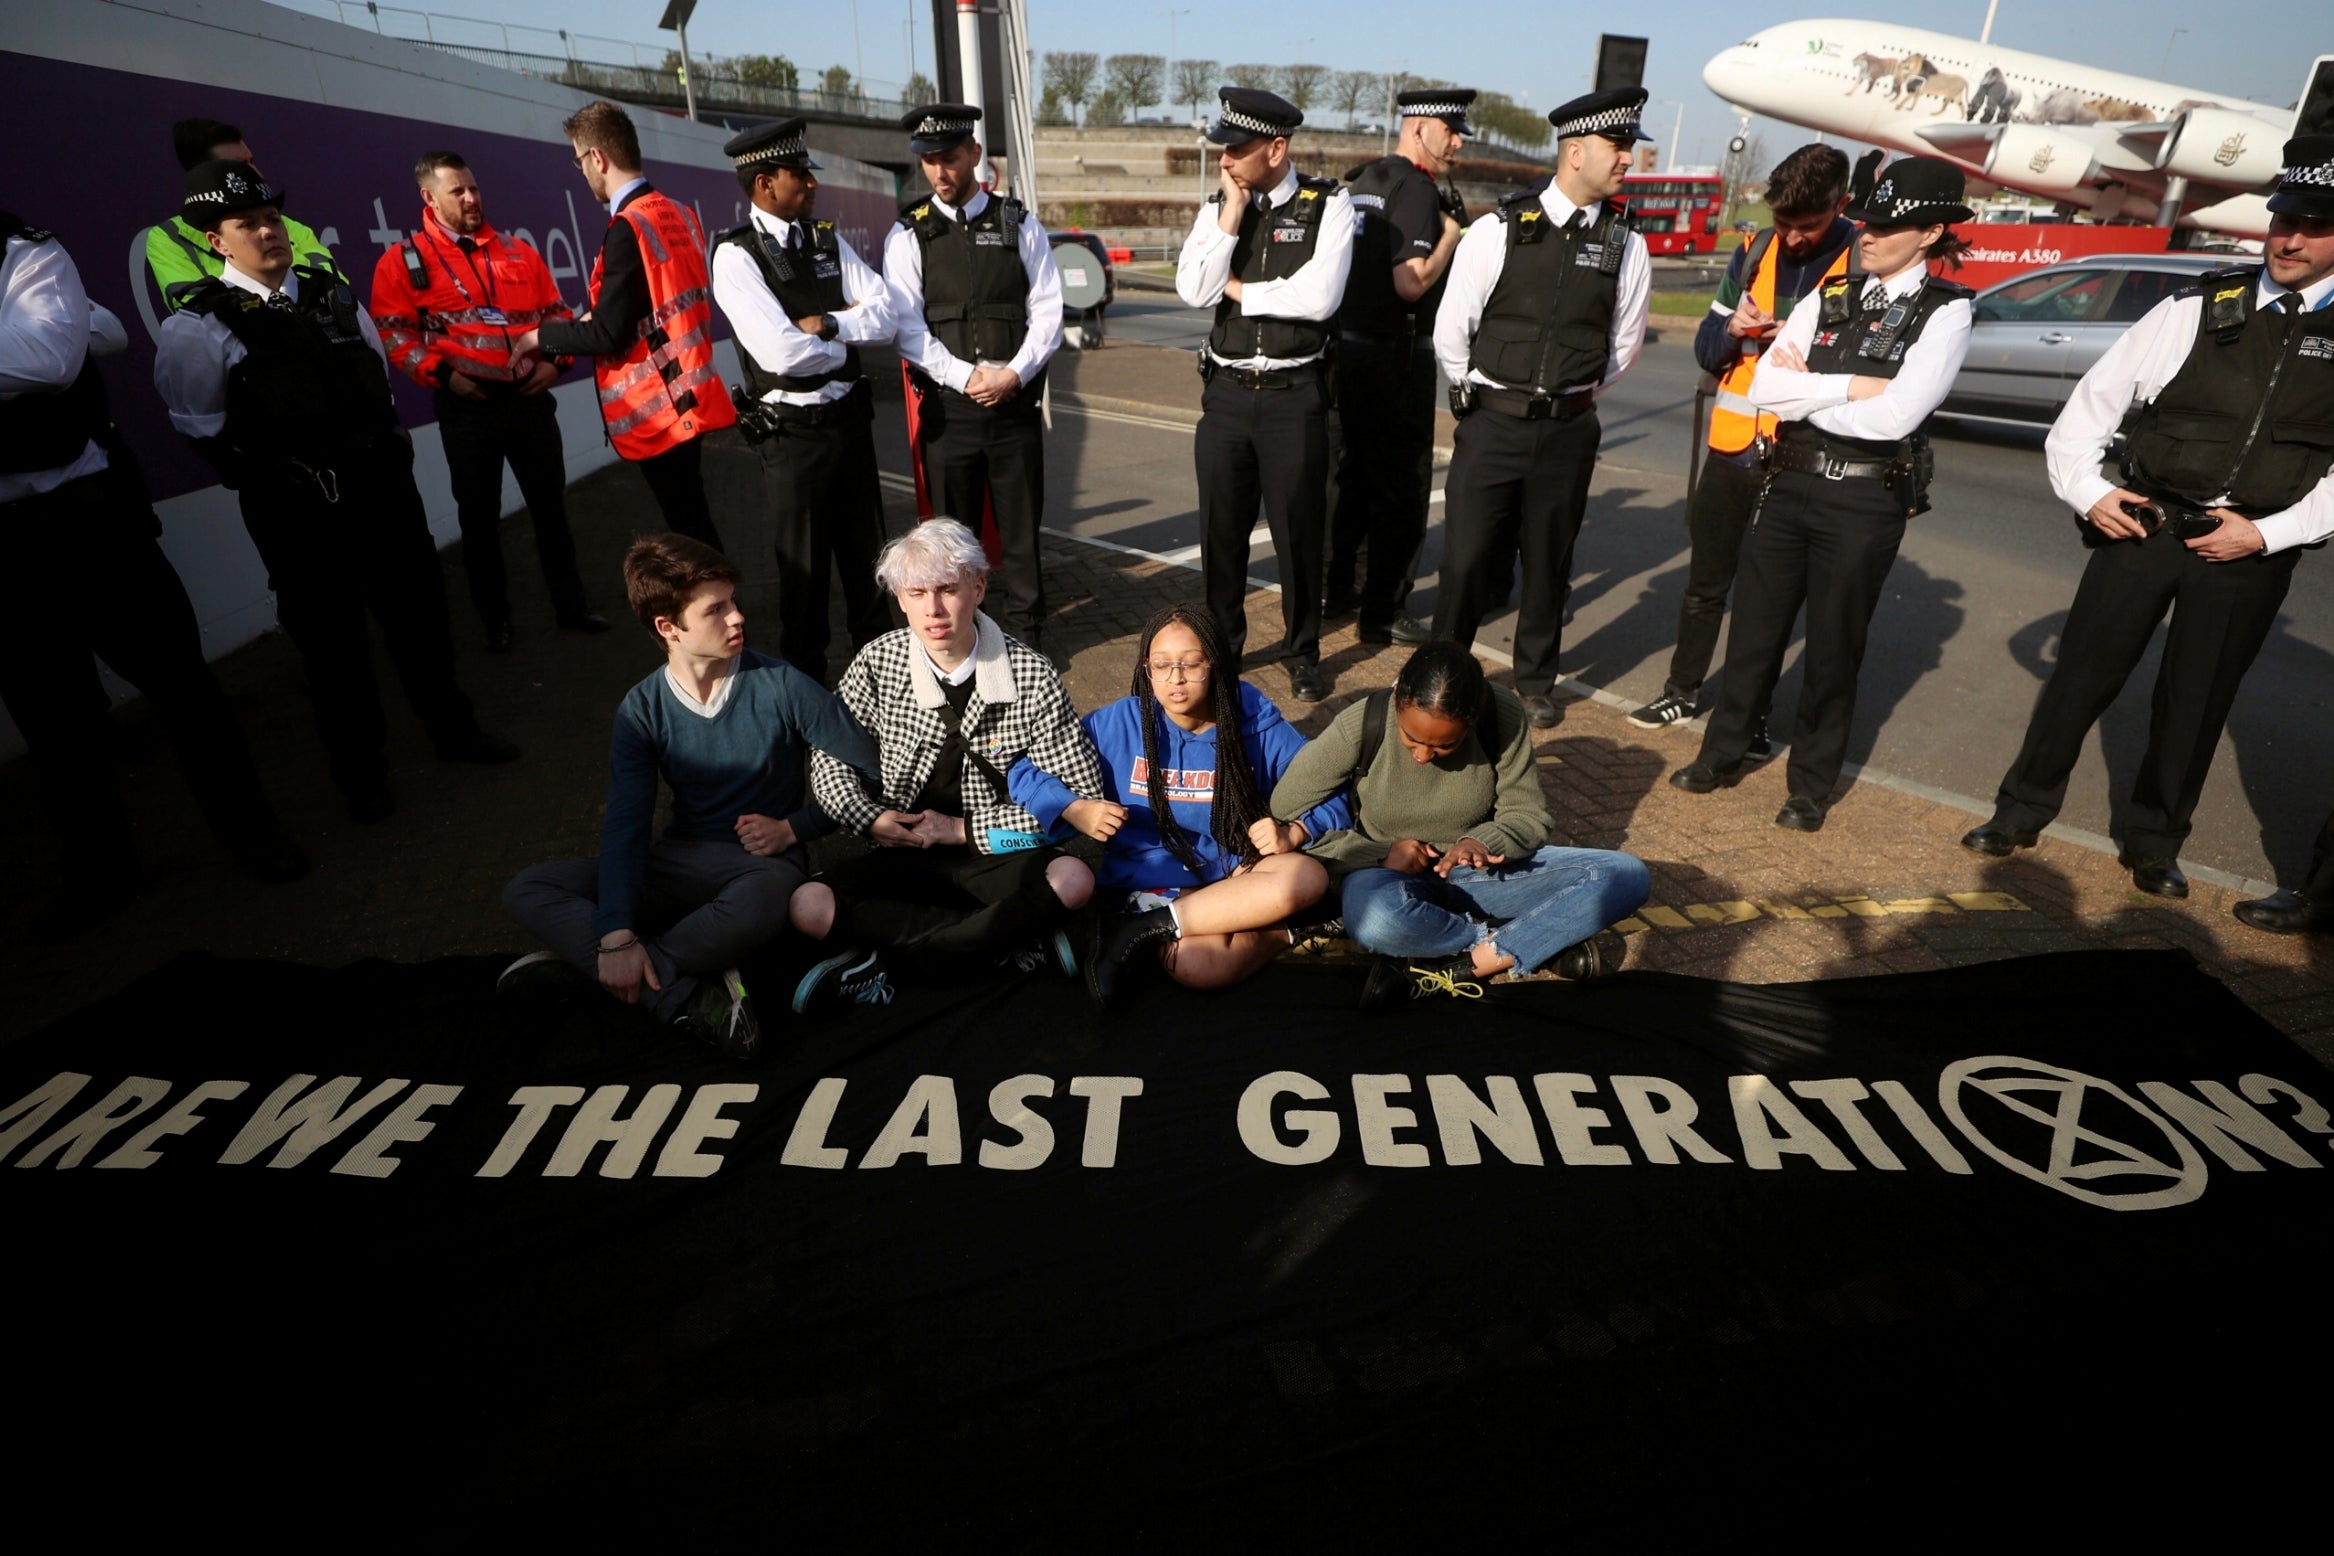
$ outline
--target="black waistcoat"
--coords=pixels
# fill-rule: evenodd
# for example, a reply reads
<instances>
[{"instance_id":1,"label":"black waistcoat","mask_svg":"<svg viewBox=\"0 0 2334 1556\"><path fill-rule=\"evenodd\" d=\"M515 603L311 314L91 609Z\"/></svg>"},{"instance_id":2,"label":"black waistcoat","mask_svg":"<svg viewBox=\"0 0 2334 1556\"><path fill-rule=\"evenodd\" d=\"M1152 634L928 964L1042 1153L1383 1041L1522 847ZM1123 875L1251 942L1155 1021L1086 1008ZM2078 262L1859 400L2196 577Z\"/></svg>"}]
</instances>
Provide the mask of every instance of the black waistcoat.
<instances>
[{"instance_id":1,"label":"black waistcoat","mask_svg":"<svg viewBox=\"0 0 2334 1556\"><path fill-rule=\"evenodd\" d=\"M1873 277L1853 270L1827 281L1798 306L1819 308L1817 329L1806 354L1808 372L1893 379L1900 372L1907 352L1940 308L1953 301L1972 297L1971 289L1930 275L1910 300L1911 312L1882 356L1861 355L1863 343L1884 326L1893 300L1863 301ZM1924 435L1925 425L1902 440L1862 439L1831 433L1802 421L1785 421L1778 435L1794 441L1813 439L1842 456L1879 457L1901 453Z\"/></svg>"},{"instance_id":2,"label":"black waistcoat","mask_svg":"<svg viewBox=\"0 0 2334 1556\"><path fill-rule=\"evenodd\" d=\"M0 400L0 472L21 473L54 470L74 463L92 440L100 438L110 423L105 392L93 355L84 353L77 377L68 385L56 391L19 394ZM22 239L28 246L55 241L52 233L28 225L12 214L0 211L0 249L12 239Z\"/></svg>"},{"instance_id":3,"label":"black waistcoat","mask_svg":"<svg viewBox=\"0 0 2334 1556\"><path fill-rule=\"evenodd\" d=\"M809 237L801 255L789 255L771 235L751 222L722 234L715 244L736 244L752 257L763 279L790 320L838 313L853 305L845 291L839 244L833 222L821 219L798 224L808 229ZM846 347L843 362L833 370L815 374L783 375L765 370L739 340L739 358L750 397L758 400L771 390L806 392L835 381L854 381L862 376L856 347Z\"/></svg>"},{"instance_id":4,"label":"black waistcoat","mask_svg":"<svg viewBox=\"0 0 2334 1556\"><path fill-rule=\"evenodd\" d=\"M2298 503L2334 466L2334 310L2299 313L2255 309L2259 269L2247 268L2204 277L2198 332L2185 362L2157 398L2129 417L2125 477L2136 485L2202 506L2226 496L2230 506L2259 517Z\"/></svg>"},{"instance_id":5,"label":"black waistcoat","mask_svg":"<svg viewBox=\"0 0 2334 1556\"><path fill-rule=\"evenodd\" d=\"M1335 180L1300 176L1291 198L1266 216L1260 213L1261 198L1252 198L1243 215L1232 258L1231 275L1246 284L1289 278L1316 254L1323 212L1339 186ZM1217 302L1208 347L1220 360L1241 361L1255 358L1300 359L1318 356L1325 350L1334 325L1330 322L1244 315L1240 304L1227 296Z\"/></svg>"},{"instance_id":6,"label":"black waistcoat","mask_svg":"<svg viewBox=\"0 0 2334 1556\"><path fill-rule=\"evenodd\" d=\"M1018 201L991 196L977 217L962 223L947 218L934 199L926 199L903 207L901 220L918 238L922 253L924 318L932 334L956 357L968 363L1009 363L1027 338L1029 279L1018 248L1025 209Z\"/></svg>"},{"instance_id":7,"label":"black waistcoat","mask_svg":"<svg viewBox=\"0 0 2334 1556\"><path fill-rule=\"evenodd\" d=\"M1601 382L1609 365L1611 327L1618 290L1619 264L1605 259L1608 248L1626 244L1629 233L1618 202L1604 202L1589 226L1568 225L1559 229L1533 191L1503 200L1498 216L1505 226L1506 248L1500 276L1486 301L1471 345L1470 366L1501 385L1541 395Z\"/></svg>"},{"instance_id":8,"label":"black waistcoat","mask_svg":"<svg viewBox=\"0 0 2334 1556\"><path fill-rule=\"evenodd\" d=\"M272 308L262 296L215 279L198 286L182 306L183 310L218 318L245 347L247 355L228 372L226 441L241 455L275 476L288 461L323 469L381 447L397 426L385 365L362 335L356 301L346 284L319 270L299 266L300 296L293 309Z\"/></svg>"},{"instance_id":9,"label":"black waistcoat","mask_svg":"<svg viewBox=\"0 0 2334 1556\"><path fill-rule=\"evenodd\" d=\"M1448 271L1414 302L1404 302L1394 288L1392 271L1398 262L1415 256L1396 249L1403 241L1383 212L1398 192L1421 183L1440 209L1443 196L1430 177L1405 156L1389 155L1355 168L1346 181L1358 217L1351 269L1337 318L1344 331L1367 335L1395 335L1412 328L1421 336L1430 336L1439 303L1447 285Z\"/></svg>"}]
</instances>

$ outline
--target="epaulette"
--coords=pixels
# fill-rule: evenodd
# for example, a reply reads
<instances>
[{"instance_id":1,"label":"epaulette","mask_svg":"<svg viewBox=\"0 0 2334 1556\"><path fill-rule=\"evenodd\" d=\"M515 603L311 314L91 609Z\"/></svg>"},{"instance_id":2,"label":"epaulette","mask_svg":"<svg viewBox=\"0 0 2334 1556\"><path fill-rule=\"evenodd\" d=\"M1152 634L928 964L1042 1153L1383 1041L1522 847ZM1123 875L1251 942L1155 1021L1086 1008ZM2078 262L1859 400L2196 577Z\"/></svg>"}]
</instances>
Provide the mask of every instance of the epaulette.
<instances>
[{"instance_id":1,"label":"epaulette","mask_svg":"<svg viewBox=\"0 0 2334 1556\"><path fill-rule=\"evenodd\" d=\"M31 225L12 213L0 212L0 243L8 239L20 238L29 243L39 243L52 241L56 235L52 231Z\"/></svg>"},{"instance_id":2,"label":"epaulette","mask_svg":"<svg viewBox=\"0 0 2334 1556\"><path fill-rule=\"evenodd\" d=\"M190 285L176 301L177 310L202 315L216 315L225 304L238 297L246 299L245 308L264 306L264 300L256 294L230 286L218 277L206 277Z\"/></svg>"},{"instance_id":3,"label":"epaulette","mask_svg":"<svg viewBox=\"0 0 2334 1556\"><path fill-rule=\"evenodd\" d=\"M1938 292L1949 300L1973 298L1976 294L1974 289L1962 283L1931 273L1924 284L1927 288Z\"/></svg>"},{"instance_id":4,"label":"epaulette","mask_svg":"<svg viewBox=\"0 0 2334 1556\"><path fill-rule=\"evenodd\" d=\"M1300 193L1309 190L1323 196L1334 194L1343 187L1341 181L1333 177L1300 174L1298 180Z\"/></svg>"},{"instance_id":5,"label":"epaulette","mask_svg":"<svg viewBox=\"0 0 2334 1556\"><path fill-rule=\"evenodd\" d=\"M1500 199L1495 209L1504 215L1510 208L1528 202L1536 202L1541 192L1540 187L1530 187L1514 191Z\"/></svg>"}]
</instances>

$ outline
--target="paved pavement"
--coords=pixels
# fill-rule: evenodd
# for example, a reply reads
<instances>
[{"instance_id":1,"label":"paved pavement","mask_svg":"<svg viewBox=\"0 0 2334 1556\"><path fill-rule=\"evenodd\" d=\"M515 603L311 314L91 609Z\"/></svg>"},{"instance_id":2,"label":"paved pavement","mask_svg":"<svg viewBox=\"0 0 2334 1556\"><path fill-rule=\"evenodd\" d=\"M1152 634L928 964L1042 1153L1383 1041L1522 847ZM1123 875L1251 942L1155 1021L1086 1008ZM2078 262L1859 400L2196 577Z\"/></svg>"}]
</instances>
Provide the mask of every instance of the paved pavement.
<instances>
[{"instance_id":1,"label":"paved pavement","mask_svg":"<svg viewBox=\"0 0 2334 1556\"><path fill-rule=\"evenodd\" d=\"M659 662L652 642L631 622L597 639L555 632L540 594L521 588L518 650L490 658L458 605L462 673L487 725L525 747L525 761L499 770L441 765L393 695L392 783L402 809L383 825L355 828L342 818L312 734L296 654L274 633L220 662L287 825L318 860L310 880L272 889L235 875L205 833L148 718L134 707L121 714L128 794L154 884L110 923L58 948L28 942L34 895L21 887L0 904L0 1038L30 1031L188 950L334 963L526 950L498 905L501 884L525 863L594 851L603 795L607 721L622 691ZM2078 839L2053 838L2010 861L1985 861L1954 846L1973 816L1950 798L1869 780L1855 784L1812 838L1771 826L1784 793L1779 763L1726 794L1687 797L1661 781L1698 743L1690 731L1639 732L1610 693L1570 701L1564 723L1541 738L1542 769L1561 832L1580 844L1629 848L1654 866L1654 900L1626 926L1631 965L1755 983L1937 968L2047 950L2105 946L2185 949L2329 1066L2334 1066L2334 944L2256 934L2227 913L2241 892L2202 880L2184 905L2136 895L2110 856ZM1122 694L1140 621L1159 605L1197 596L1197 573L1128 538L1053 533L1046 542L1053 642L1072 655L1068 684L1082 707ZM1187 356L1129 346L1063 359L1055 375L1060 435L1195 417L1198 385ZM635 472L615 467L579 483L570 496L584 568L603 608L618 616L617 559L654 512ZM707 464L717 516L749 576L744 602L766 624L775 586L767 526L753 519L754 458L735 440L717 440ZM1391 681L1403 651L1358 645L1347 622L1324 641L1337 694L1311 710L1290 700L1284 672L1252 655L1249 676L1310 730L1356 696ZM38 824L29 773L21 761L0 769L0 867L12 883L37 881L55 845ZM1092 460L1056 475L1056 526L1089 528L1078 476ZM1250 595L1252 644L1278 638L1278 598L1261 588ZM291 1020L329 1028L329 1013L254 1010L189 1018ZM525 577L531 546L524 516L507 523L514 575ZM883 418L886 469L905 470L895 414ZM895 479L886 494L892 526L908 523L911 507ZM448 590L460 601L458 558L447 553Z\"/></svg>"}]
</instances>

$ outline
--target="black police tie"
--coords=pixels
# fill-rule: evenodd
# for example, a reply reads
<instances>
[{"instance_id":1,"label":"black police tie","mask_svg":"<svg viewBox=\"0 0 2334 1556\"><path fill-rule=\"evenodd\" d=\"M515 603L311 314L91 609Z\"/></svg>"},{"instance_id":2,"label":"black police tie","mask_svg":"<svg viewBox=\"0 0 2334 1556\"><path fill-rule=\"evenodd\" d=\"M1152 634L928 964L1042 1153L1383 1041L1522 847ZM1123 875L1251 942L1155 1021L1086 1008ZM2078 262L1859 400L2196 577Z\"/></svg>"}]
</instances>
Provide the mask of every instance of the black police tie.
<instances>
[{"instance_id":1,"label":"black police tie","mask_svg":"<svg viewBox=\"0 0 2334 1556\"><path fill-rule=\"evenodd\" d=\"M270 293L266 300L266 306L281 311L295 311L297 305L285 292L278 290Z\"/></svg>"},{"instance_id":2,"label":"black police tie","mask_svg":"<svg viewBox=\"0 0 2334 1556\"><path fill-rule=\"evenodd\" d=\"M2283 294L2275 302L2272 306L2289 314L2298 314L2304 311L2302 293L2290 290Z\"/></svg>"},{"instance_id":3,"label":"black police tie","mask_svg":"<svg viewBox=\"0 0 2334 1556\"><path fill-rule=\"evenodd\" d=\"M802 227L800 223L794 223L789 228L786 247L790 258L799 258L803 251Z\"/></svg>"}]
</instances>

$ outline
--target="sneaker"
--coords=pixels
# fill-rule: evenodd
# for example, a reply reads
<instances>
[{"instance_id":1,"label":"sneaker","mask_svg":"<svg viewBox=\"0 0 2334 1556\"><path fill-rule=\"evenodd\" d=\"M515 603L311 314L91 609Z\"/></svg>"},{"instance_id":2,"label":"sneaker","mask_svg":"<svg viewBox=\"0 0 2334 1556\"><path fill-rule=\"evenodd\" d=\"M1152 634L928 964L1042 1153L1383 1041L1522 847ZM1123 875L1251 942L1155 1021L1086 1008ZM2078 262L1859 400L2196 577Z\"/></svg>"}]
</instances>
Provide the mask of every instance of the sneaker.
<instances>
[{"instance_id":1,"label":"sneaker","mask_svg":"<svg viewBox=\"0 0 2334 1556\"><path fill-rule=\"evenodd\" d=\"M589 983L585 975L557 954L547 951L539 951L521 957L510 964L498 975L494 990L496 998L528 998L537 990L552 992L576 989Z\"/></svg>"},{"instance_id":2,"label":"sneaker","mask_svg":"<svg viewBox=\"0 0 2334 1556\"><path fill-rule=\"evenodd\" d=\"M798 984L791 1001L792 1011L799 1015L832 1004L889 1004L894 993L878 954L873 952L845 951L813 965Z\"/></svg>"},{"instance_id":3,"label":"sneaker","mask_svg":"<svg viewBox=\"0 0 2334 1556\"><path fill-rule=\"evenodd\" d=\"M1693 717L1695 713L1694 699L1666 691L1660 697L1628 714L1628 723L1639 728L1656 729L1679 723Z\"/></svg>"},{"instance_id":4,"label":"sneaker","mask_svg":"<svg viewBox=\"0 0 2334 1556\"><path fill-rule=\"evenodd\" d=\"M762 1032L750 998L738 970L732 967L700 982L673 1025L738 1060L751 1060L759 1054Z\"/></svg>"},{"instance_id":5,"label":"sneaker","mask_svg":"<svg viewBox=\"0 0 2334 1556\"><path fill-rule=\"evenodd\" d=\"M1361 1003L1363 1009L1386 1009L1406 999L1437 997L1482 998L1484 993L1484 978L1474 970L1472 955L1413 961L1375 955L1364 986Z\"/></svg>"},{"instance_id":6,"label":"sneaker","mask_svg":"<svg viewBox=\"0 0 2334 1556\"><path fill-rule=\"evenodd\" d=\"M1074 982L1079 979L1081 970L1075 942L1067 927L1053 931L1046 941L1046 958L1055 971L1065 979Z\"/></svg>"}]
</instances>

